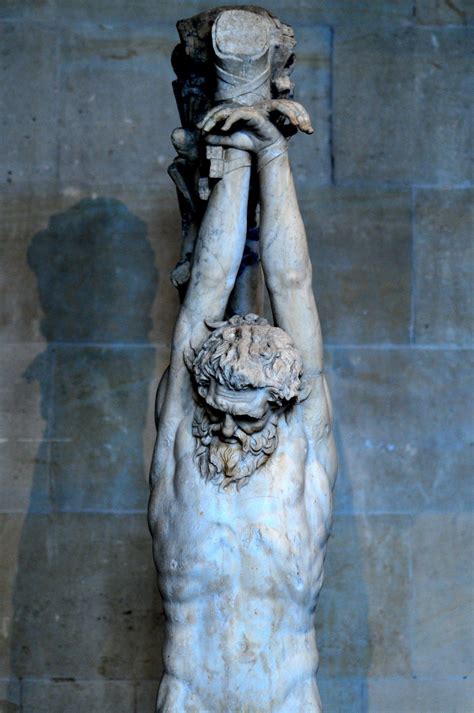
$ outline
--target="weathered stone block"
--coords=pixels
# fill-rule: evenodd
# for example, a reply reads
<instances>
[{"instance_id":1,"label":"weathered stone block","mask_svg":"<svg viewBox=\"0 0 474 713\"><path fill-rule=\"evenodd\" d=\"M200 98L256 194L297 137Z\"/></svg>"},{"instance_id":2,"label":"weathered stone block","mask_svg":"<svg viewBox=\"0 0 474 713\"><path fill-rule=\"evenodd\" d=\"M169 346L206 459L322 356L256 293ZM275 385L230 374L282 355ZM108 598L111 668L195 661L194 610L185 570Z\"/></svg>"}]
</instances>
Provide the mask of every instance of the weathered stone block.
<instances>
[{"instance_id":1,"label":"weathered stone block","mask_svg":"<svg viewBox=\"0 0 474 713\"><path fill-rule=\"evenodd\" d=\"M41 304L44 314L41 329L48 341L61 342L87 341L146 342L151 323L150 310L155 294L157 275L153 262L154 254L147 235L147 225L117 199L97 197L79 201L63 212L52 215L46 229L37 233L32 240L28 249L28 264L36 275Z\"/></svg>"},{"instance_id":2,"label":"weathered stone block","mask_svg":"<svg viewBox=\"0 0 474 713\"><path fill-rule=\"evenodd\" d=\"M149 340L169 347L179 307L179 301L177 291L171 283L170 278L170 273L177 263L181 246L181 226L175 191L170 180L165 189L158 191L151 189L145 192L139 191L129 191L125 194L124 198L132 211L146 222L148 229L148 235L155 257L155 262L158 278L150 314L152 322Z\"/></svg>"},{"instance_id":3,"label":"weathered stone block","mask_svg":"<svg viewBox=\"0 0 474 713\"><path fill-rule=\"evenodd\" d=\"M165 368L167 352L161 351L162 361L157 363L154 348L73 348L58 348L55 371L54 434L51 451L51 477L53 502L58 509L71 511L86 510L146 510L148 494L147 482L151 442L144 460L144 436L147 412L153 412L154 394L150 386L156 387L157 377Z\"/></svg>"},{"instance_id":4,"label":"weathered stone block","mask_svg":"<svg viewBox=\"0 0 474 713\"><path fill-rule=\"evenodd\" d=\"M23 684L23 713L63 713L70 711L76 713L130 713L134 710L133 691L133 685L126 681L31 681L25 680Z\"/></svg>"},{"instance_id":5,"label":"weathered stone block","mask_svg":"<svg viewBox=\"0 0 474 713\"><path fill-rule=\"evenodd\" d=\"M327 185L331 183L330 118L330 97L331 30L327 28L298 26L294 28L297 41L297 60L292 78L295 83L295 100L300 101L309 113L316 133L310 136L299 134L290 141L290 157L297 190L310 191L316 186Z\"/></svg>"},{"instance_id":6,"label":"weathered stone block","mask_svg":"<svg viewBox=\"0 0 474 713\"><path fill-rule=\"evenodd\" d=\"M409 539L410 517L386 516L358 517L345 516L336 518L329 543L325 569L325 580L316 617L321 666L320 671L324 678L407 674L410 668L409 633Z\"/></svg>"},{"instance_id":7,"label":"weathered stone block","mask_svg":"<svg viewBox=\"0 0 474 713\"><path fill-rule=\"evenodd\" d=\"M40 438L43 430L49 403L49 394L41 394L38 386L32 383L36 378L51 384L51 363L49 359L42 358L41 345L0 345L0 357L2 364L0 387L1 391L0 410L0 436L31 440ZM46 396L46 400L42 403L41 396Z\"/></svg>"},{"instance_id":8,"label":"weathered stone block","mask_svg":"<svg viewBox=\"0 0 474 713\"><path fill-rule=\"evenodd\" d=\"M355 6L353 0L332 0L331 4L324 0L298 0L292 3L287 0L274 0L265 4L265 8L278 15L284 22L293 23L299 22L331 24L378 23L412 19L412 0L388 0L376 3L365 0L359 0ZM179 19L192 16L213 6L204 0L188 0L179 3L179 7L164 0L136 0L133 5L123 0L56 0L59 15L69 20L96 22L104 21L145 23L155 21L175 23Z\"/></svg>"},{"instance_id":9,"label":"weathered stone block","mask_svg":"<svg viewBox=\"0 0 474 713\"><path fill-rule=\"evenodd\" d=\"M468 189L451 191L418 191L416 199L415 232L415 254L414 263L416 292L415 315L415 337L417 342L428 343L439 342L470 346L473 341L473 331L472 316L474 307L473 280L474 250L472 240L473 217L472 210L474 192Z\"/></svg>"},{"instance_id":10,"label":"weathered stone block","mask_svg":"<svg viewBox=\"0 0 474 713\"><path fill-rule=\"evenodd\" d=\"M141 713L152 712L154 709L158 690L159 680L153 680L151 681L140 681L136 683L135 696L136 704L134 713Z\"/></svg>"},{"instance_id":11,"label":"weathered stone block","mask_svg":"<svg viewBox=\"0 0 474 713\"><path fill-rule=\"evenodd\" d=\"M0 510L7 512L47 512L50 508L49 485L49 450L51 443L46 434L35 439L8 437L0 437Z\"/></svg>"},{"instance_id":12,"label":"weathered stone block","mask_svg":"<svg viewBox=\"0 0 474 713\"><path fill-rule=\"evenodd\" d=\"M179 257L181 245L181 229L179 213L174 187L169 179L164 189L120 186L110 187L107 192L125 205L133 216L143 221L146 227L145 241L140 250L128 250L128 239L117 247L114 256L108 255L109 262L103 264L102 279L107 279L112 285L106 286L100 295L102 299L96 299L96 309L105 311L94 330L97 341L120 341L151 342L168 346L170 343L179 306L178 295L170 280L170 274ZM116 220L112 219L110 226L97 237L102 244L111 242L108 236L117 232ZM116 283L111 273L115 264L123 259L126 272ZM108 326L112 321L121 326L115 337ZM98 275L94 289L95 293L99 292L100 283ZM92 260L92 255L86 250L83 260ZM130 235L130 245L134 239L136 246L137 236ZM84 325L91 324L84 318Z\"/></svg>"},{"instance_id":13,"label":"weathered stone block","mask_svg":"<svg viewBox=\"0 0 474 713\"><path fill-rule=\"evenodd\" d=\"M20 713L20 685L19 681L12 679L2 679L0 682L0 713Z\"/></svg>"},{"instance_id":14,"label":"weathered stone block","mask_svg":"<svg viewBox=\"0 0 474 713\"><path fill-rule=\"evenodd\" d=\"M61 209L61 199L55 186L46 187L26 188L13 183L5 185L5 190L0 191L0 261L2 268L0 275L0 342L43 342L44 338L41 334L41 324L42 312L38 293L37 280L34 272L28 263L28 247L35 234L46 227L50 216Z\"/></svg>"},{"instance_id":15,"label":"weathered stone block","mask_svg":"<svg viewBox=\"0 0 474 713\"><path fill-rule=\"evenodd\" d=\"M14 623L15 613L13 598L18 565L18 554L20 546L22 528L25 515L19 514L10 514L0 513L0 536L2 556L0 560L0 620L2 624L2 635L0 639L0 677L9 681L10 675L15 681L11 686L4 682L1 689L1 696L8 702L14 703L18 693L18 685L11 664L11 640ZM9 698L14 699L9 702Z\"/></svg>"},{"instance_id":16,"label":"weathered stone block","mask_svg":"<svg viewBox=\"0 0 474 713\"><path fill-rule=\"evenodd\" d=\"M466 29L451 29L447 32L409 28L370 32L366 28L358 33L336 35L334 70L334 142L336 183L352 183L356 182L394 184L426 183L444 185L460 184L470 180L470 128L468 107L470 50L473 35Z\"/></svg>"},{"instance_id":17,"label":"weathered stone block","mask_svg":"<svg viewBox=\"0 0 474 713\"><path fill-rule=\"evenodd\" d=\"M26 255L28 240L32 237L27 228L21 234L16 236L18 240L10 240L7 231L12 229L16 234L14 218L9 227L2 218L2 240L0 244L0 257L2 268L0 275L0 335L1 341L19 341L26 339L32 341L40 339L40 327L41 311L35 285L34 276L27 266ZM21 283L22 289L18 290Z\"/></svg>"},{"instance_id":18,"label":"weathered stone block","mask_svg":"<svg viewBox=\"0 0 474 713\"><path fill-rule=\"evenodd\" d=\"M49 506L49 463L48 455L51 442L51 434L48 428L51 402L52 370L51 354L41 351L40 345L0 345L0 362L2 366L0 373L0 510L6 511L47 510Z\"/></svg>"},{"instance_id":19,"label":"weathered stone block","mask_svg":"<svg viewBox=\"0 0 474 713\"><path fill-rule=\"evenodd\" d=\"M14 676L31 678L128 679L159 678L161 672L162 610L157 591L155 574L151 556L151 544L145 515L66 514L48 517L30 514L24 519L17 551L12 554L12 569L16 564L16 576L11 584L10 670Z\"/></svg>"},{"instance_id":20,"label":"weathered stone block","mask_svg":"<svg viewBox=\"0 0 474 713\"><path fill-rule=\"evenodd\" d=\"M420 24L435 25L465 25L473 21L474 9L470 0L416 0L416 19Z\"/></svg>"},{"instance_id":21,"label":"weathered stone block","mask_svg":"<svg viewBox=\"0 0 474 713\"><path fill-rule=\"evenodd\" d=\"M169 274L178 260L181 238L179 214L173 186L170 180L165 189L126 186L121 183L95 187L95 192L69 185L60 194L56 191L22 194L11 187L0 202L1 228L4 238L0 243L0 258L5 268L0 277L0 342L42 341L146 343L150 340L165 343L170 340L179 303L176 290L170 283Z\"/></svg>"},{"instance_id":22,"label":"weathered stone block","mask_svg":"<svg viewBox=\"0 0 474 713\"><path fill-rule=\"evenodd\" d=\"M474 656L474 639L472 629L474 606L473 598L474 584L474 519L471 513L456 516L447 514L431 515L423 514L416 517L412 534L414 598L413 603L413 670L416 675L434 677L471 675Z\"/></svg>"},{"instance_id":23,"label":"weathered stone block","mask_svg":"<svg viewBox=\"0 0 474 713\"><path fill-rule=\"evenodd\" d=\"M307 231L313 268L313 285L326 343L404 343L408 341L410 312L411 272L411 219L410 198L409 193L368 191L345 189L329 189L313 192L311 199L302 201L301 208Z\"/></svg>"},{"instance_id":24,"label":"weathered stone block","mask_svg":"<svg viewBox=\"0 0 474 713\"><path fill-rule=\"evenodd\" d=\"M385 0L381 2L371 2L371 0L358 0L356 4L351 0L311 0L298 0L292 3L287 0L272 0L264 6L276 14L284 21L290 23L318 23L334 25L338 27L362 25L377 25L396 22L402 20L410 20L412 13L412 3L407 0Z\"/></svg>"},{"instance_id":25,"label":"weathered stone block","mask_svg":"<svg viewBox=\"0 0 474 713\"><path fill-rule=\"evenodd\" d=\"M170 133L180 123L172 96L171 81L175 78L168 58L176 41L175 32L164 30L159 24L153 29L131 30L127 28L120 31L101 26L93 31L88 27L87 32L78 31L66 37L62 55L62 95L60 177L63 184L76 183L92 186L97 183L120 181L131 183L168 183L166 168L174 153L169 140Z\"/></svg>"},{"instance_id":26,"label":"weathered stone block","mask_svg":"<svg viewBox=\"0 0 474 713\"><path fill-rule=\"evenodd\" d=\"M177 20L200 12L209 9L210 5L204 0L187 0L176 5L163 0L137 0L132 4L126 0L56 0L57 11L60 16L76 23L96 22L125 23L145 26L150 23L169 23L173 29Z\"/></svg>"},{"instance_id":27,"label":"weathered stone block","mask_svg":"<svg viewBox=\"0 0 474 713\"><path fill-rule=\"evenodd\" d=\"M18 19L31 18L36 20L40 19L51 20L55 18L55 0L23 0L20 4L15 0L2 0L0 7L0 19Z\"/></svg>"},{"instance_id":28,"label":"weathered stone block","mask_svg":"<svg viewBox=\"0 0 474 713\"><path fill-rule=\"evenodd\" d=\"M468 351L400 350L341 350L332 350L332 363L328 364L330 368L340 463L340 477L336 486L336 506L338 510L362 512L417 512L428 509L460 511L472 509L473 492L471 483L472 461L470 446L472 440L470 412L470 395L472 391L472 353Z\"/></svg>"},{"instance_id":29,"label":"weathered stone block","mask_svg":"<svg viewBox=\"0 0 474 713\"><path fill-rule=\"evenodd\" d=\"M474 698L474 691L471 679L445 680L441 678L425 680L414 680L410 678L403 679L381 679L377 680L369 679L367 686L367 711L390 713L455 713L468 713L472 708L472 702Z\"/></svg>"},{"instance_id":30,"label":"weathered stone block","mask_svg":"<svg viewBox=\"0 0 474 713\"><path fill-rule=\"evenodd\" d=\"M57 124L58 92L57 39L54 32L41 26L18 22L0 22L0 32L2 51L2 80L0 88L0 104L2 108L2 130L0 134L0 184L11 183L26 185L39 181L46 182L55 180L57 173Z\"/></svg>"},{"instance_id":31,"label":"weathered stone block","mask_svg":"<svg viewBox=\"0 0 474 713\"><path fill-rule=\"evenodd\" d=\"M324 678L318 675L318 684L325 713L363 713L362 684L360 680L340 677L336 679L332 678Z\"/></svg>"}]
</instances>

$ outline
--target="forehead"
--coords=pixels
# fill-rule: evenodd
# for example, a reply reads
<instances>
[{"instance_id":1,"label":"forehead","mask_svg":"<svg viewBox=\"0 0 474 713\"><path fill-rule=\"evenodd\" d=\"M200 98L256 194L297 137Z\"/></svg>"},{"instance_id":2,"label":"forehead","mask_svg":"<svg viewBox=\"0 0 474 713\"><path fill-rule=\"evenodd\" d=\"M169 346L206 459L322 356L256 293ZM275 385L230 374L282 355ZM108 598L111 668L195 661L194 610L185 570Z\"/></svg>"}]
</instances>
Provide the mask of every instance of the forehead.
<instances>
[{"instance_id":1,"label":"forehead","mask_svg":"<svg viewBox=\"0 0 474 713\"><path fill-rule=\"evenodd\" d=\"M229 414L242 416L247 415L261 418L267 409L269 398L269 393L267 388L250 388L243 390L233 390L219 384L212 379L205 400L210 406Z\"/></svg>"}]
</instances>

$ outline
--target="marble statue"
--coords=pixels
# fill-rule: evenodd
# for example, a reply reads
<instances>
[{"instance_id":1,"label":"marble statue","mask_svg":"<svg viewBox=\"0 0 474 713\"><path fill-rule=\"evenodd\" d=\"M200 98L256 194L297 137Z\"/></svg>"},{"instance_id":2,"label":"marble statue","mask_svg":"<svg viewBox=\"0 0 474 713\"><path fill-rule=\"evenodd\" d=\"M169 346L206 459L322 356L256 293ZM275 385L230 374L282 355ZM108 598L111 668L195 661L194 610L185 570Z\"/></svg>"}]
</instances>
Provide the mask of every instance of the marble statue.
<instances>
[{"instance_id":1,"label":"marble statue","mask_svg":"<svg viewBox=\"0 0 474 713\"><path fill-rule=\"evenodd\" d=\"M298 130L310 134L313 128L306 110L293 99L290 77L295 42L292 30L260 7L228 5L177 23L181 41L172 58L177 75L175 90L183 126L172 133L178 156L169 171L177 187L182 218L183 251L172 277L182 301L173 336L170 365L161 381L156 402L158 432L151 473L149 521L166 621L163 661L164 670L157 697L157 713L317 712L322 710L316 679L318 656L314 628L315 607L322 582L325 551L330 527L336 458L331 426L331 403L323 371L321 330L312 289L312 273L304 227L297 201L287 151L289 137ZM273 319L261 317L263 288L267 289Z\"/></svg>"}]
</instances>

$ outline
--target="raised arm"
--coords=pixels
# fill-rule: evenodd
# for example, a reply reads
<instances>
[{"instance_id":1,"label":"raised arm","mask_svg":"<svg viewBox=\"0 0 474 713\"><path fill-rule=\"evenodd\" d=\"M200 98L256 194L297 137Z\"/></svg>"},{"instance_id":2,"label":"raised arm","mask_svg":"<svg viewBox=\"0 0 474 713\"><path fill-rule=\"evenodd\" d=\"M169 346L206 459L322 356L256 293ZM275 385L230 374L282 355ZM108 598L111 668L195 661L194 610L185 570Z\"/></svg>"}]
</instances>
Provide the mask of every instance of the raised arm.
<instances>
[{"instance_id":1,"label":"raised arm","mask_svg":"<svg viewBox=\"0 0 474 713\"><path fill-rule=\"evenodd\" d=\"M161 406L157 439L151 475L152 482L164 472L174 473L174 441L176 432L183 414L189 409L191 396L189 378L183 355L192 347L197 347L207 335L205 321L218 321L223 318L228 299L233 287L242 256L246 233L247 208L250 173L250 158L246 162L242 152L228 149L226 158L228 172L214 187L198 234L187 292L179 313L172 341L171 358L166 387L160 397Z\"/></svg>"},{"instance_id":2,"label":"raised arm","mask_svg":"<svg viewBox=\"0 0 474 713\"><path fill-rule=\"evenodd\" d=\"M260 179L260 201L261 205L260 232L262 265L276 323L290 335L302 355L306 373L317 375L322 371L322 345L320 325L312 288L312 276L305 231L297 201L287 153L287 142L269 118L275 114L283 115L296 127L308 133L313 131L308 114L300 104L285 100L274 100L260 103L254 107L225 108L215 113L204 129L211 132L219 121L225 121L220 130L223 134L215 134L208 137L209 143L246 149L256 154Z\"/></svg>"},{"instance_id":3,"label":"raised arm","mask_svg":"<svg viewBox=\"0 0 474 713\"><path fill-rule=\"evenodd\" d=\"M260 179L260 199L261 203L260 232L262 265L276 323L287 332L300 352L303 360L304 375L311 392L301 406L304 411L304 428L309 437L308 458L316 470L322 465L332 486L336 471L336 455L331 430L331 403L323 372L323 362L321 330L312 288L312 273L304 227L298 205L287 154L286 140L269 118L275 112L282 114L295 126L308 133L313 132L308 115L301 105L289 101L279 100L266 102L252 107L222 110L215 118L224 122L220 130L227 133L210 135L207 141L220 145L246 149L256 154ZM214 128L216 121L208 126L210 131Z\"/></svg>"},{"instance_id":4,"label":"raised arm","mask_svg":"<svg viewBox=\"0 0 474 713\"><path fill-rule=\"evenodd\" d=\"M190 340L195 347L206 335L204 320L218 320L223 318L228 299L233 287L242 256L246 233L248 194L250 174L250 156L243 166L243 152L228 149L226 159L229 172L215 185L201 224L195 248L190 278L186 296L179 314L173 338L171 363L173 368L181 366L183 348L190 345Z\"/></svg>"},{"instance_id":5,"label":"raised arm","mask_svg":"<svg viewBox=\"0 0 474 713\"><path fill-rule=\"evenodd\" d=\"M312 269L308 251L306 235L297 200L285 142L283 138L279 138L258 155L260 177L262 263L276 323L290 335L302 355L305 378L311 390L306 402L302 404L304 411L304 427L309 437L307 462L309 470L320 476L321 465L328 479L328 487L333 488L337 470L337 459L332 430L332 405L323 370L323 354L321 329L312 287ZM294 105L292 123L303 126L310 120L302 106ZM318 483L325 482L318 478Z\"/></svg>"},{"instance_id":6,"label":"raised arm","mask_svg":"<svg viewBox=\"0 0 474 713\"><path fill-rule=\"evenodd\" d=\"M312 269L309 257L305 230L297 200L285 142L282 137L259 155L261 210L261 240L262 264L276 324L282 328L290 335L301 354L307 375L316 375L322 371L323 363L321 329L312 287Z\"/></svg>"}]
</instances>

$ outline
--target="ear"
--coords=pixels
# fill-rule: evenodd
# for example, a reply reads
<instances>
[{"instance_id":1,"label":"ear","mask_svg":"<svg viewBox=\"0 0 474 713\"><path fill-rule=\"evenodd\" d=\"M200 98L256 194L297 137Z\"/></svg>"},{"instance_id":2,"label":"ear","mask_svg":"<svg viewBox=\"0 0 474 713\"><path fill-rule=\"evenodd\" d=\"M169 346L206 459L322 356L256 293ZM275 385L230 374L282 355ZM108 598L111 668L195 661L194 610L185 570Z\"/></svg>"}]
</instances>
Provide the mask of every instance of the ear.
<instances>
[{"instance_id":1,"label":"ear","mask_svg":"<svg viewBox=\"0 0 474 713\"><path fill-rule=\"evenodd\" d=\"M207 388L203 386L199 386L197 389L198 393L201 398L205 400L208 390Z\"/></svg>"},{"instance_id":2,"label":"ear","mask_svg":"<svg viewBox=\"0 0 474 713\"><path fill-rule=\"evenodd\" d=\"M300 403L306 400L309 396L311 392L311 387L309 383L304 379L302 379L300 383L300 390L299 388L297 399L297 403Z\"/></svg>"}]
</instances>

